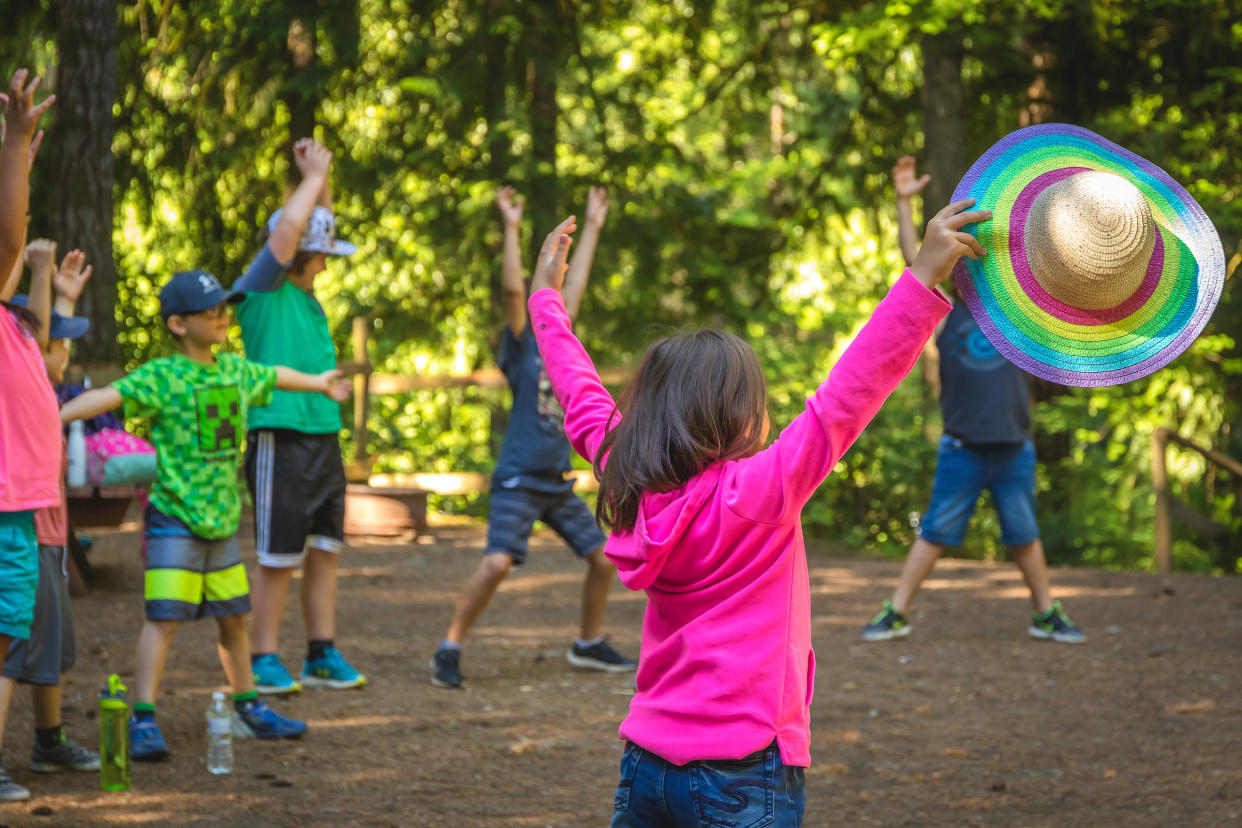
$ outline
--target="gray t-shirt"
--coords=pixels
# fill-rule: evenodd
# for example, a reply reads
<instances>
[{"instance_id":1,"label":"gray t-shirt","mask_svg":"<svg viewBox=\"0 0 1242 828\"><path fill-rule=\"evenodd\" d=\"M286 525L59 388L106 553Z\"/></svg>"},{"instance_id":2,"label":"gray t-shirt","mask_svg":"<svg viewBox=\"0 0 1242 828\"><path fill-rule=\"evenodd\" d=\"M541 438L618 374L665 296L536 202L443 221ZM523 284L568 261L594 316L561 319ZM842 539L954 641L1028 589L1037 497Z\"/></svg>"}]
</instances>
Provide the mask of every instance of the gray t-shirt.
<instances>
[{"instance_id":1,"label":"gray t-shirt","mask_svg":"<svg viewBox=\"0 0 1242 828\"><path fill-rule=\"evenodd\" d=\"M945 432L967 444L1019 443L1030 438L1030 394L1027 374L1000 354L983 333L965 305L957 301L946 319L946 325L936 341L940 352L941 404Z\"/></svg>"}]
</instances>

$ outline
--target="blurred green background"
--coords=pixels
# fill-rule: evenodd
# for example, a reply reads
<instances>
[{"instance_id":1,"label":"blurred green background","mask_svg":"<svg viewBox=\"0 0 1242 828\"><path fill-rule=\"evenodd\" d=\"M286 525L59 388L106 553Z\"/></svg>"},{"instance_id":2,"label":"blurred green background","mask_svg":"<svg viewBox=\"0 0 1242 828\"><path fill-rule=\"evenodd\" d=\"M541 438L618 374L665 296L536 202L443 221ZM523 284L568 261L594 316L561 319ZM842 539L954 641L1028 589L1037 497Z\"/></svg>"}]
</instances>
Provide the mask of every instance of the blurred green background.
<instances>
[{"instance_id":1,"label":"blurred green background","mask_svg":"<svg viewBox=\"0 0 1242 828\"><path fill-rule=\"evenodd\" d=\"M658 332L697 325L726 326L751 341L766 366L778 425L792 417L901 269L889 169L900 154L914 154L933 177L926 204L938 210L969 163L1003 134L1030 123L1064 121L1090 128L1163 166L1200 202L1221 233L1231 278L1242 254L1242 6L1228 0L934 0L930 2L605 1L307 2L31 0L9 10L3 34L4 73L29 65L60 96L34 176L32 232L87 250L98 274L82 307L96 326L77 354L84 362L132 367L171 348L157 317L156 289L175 269L205 267L231 283L256 250L255 233L289 186L291 140L311 132L332 148L339 232L361 247L357 257L332 262L316 284L345 360L353 316L370 318L370 358L383 373L460 373L492 366L499 329L500 223L493 203L496 187L510 182L528 197L524 241L529 251L562 213L582 212L588 185L605 184L613 200L578 329L599 365L629 365ZM1150 435L1161 424L1234 457L1242 457L1238 422L1242 385L1242 299L1232 278L1206 334L1170 366L1143 380L1107 390L1035 385L1041 521L1050 561L1121 567L1150 567L1155 496L1150 482ZM940 410L929 386L916 369L805 509L806 532L863 553L903 554L930 493ZM465 387L374 398L369 426L378 471L489 471L507 416L508 392ZM1211 541L1175 523L1174 566L1197 571L1237 572L1242 522L1238 481L1207 468L1197 453L1170 451L1177 491L1229 531ZM994 512L984 507L961 554L989 558L1002 555ZM485 515L485 495L435 499L441 510Z\"/></svg>"}]
</instances>

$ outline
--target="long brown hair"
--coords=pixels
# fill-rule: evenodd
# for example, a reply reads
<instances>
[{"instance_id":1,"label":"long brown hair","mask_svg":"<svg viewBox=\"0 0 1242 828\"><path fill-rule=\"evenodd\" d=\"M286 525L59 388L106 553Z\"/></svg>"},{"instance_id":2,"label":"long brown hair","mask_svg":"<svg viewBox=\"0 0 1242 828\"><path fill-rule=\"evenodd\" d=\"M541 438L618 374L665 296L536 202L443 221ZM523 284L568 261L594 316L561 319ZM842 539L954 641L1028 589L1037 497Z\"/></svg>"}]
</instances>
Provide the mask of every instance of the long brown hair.
<instances>
[{"instance_id":1,"label":"long brown hair","mask_svg":"<svg viewBox=\"0 0 1242 828\"><path fill-rule=\"evenodd\" d=\"M6 310L13 314L17 322L27 329L31 336L38 336L40 328L40 324L37 316L25 306L18 305L7 301L0 300L0 305Z\"/></svg>"},{"instance_id":2,"label":"long brown hair","mask_svg":"<svg viewBox=\"0 0 1242 828\"><path fill-rule=\"evenodd\" d=\"M633 378L619 400L620 423L607 433L593 462L600 487L596 510L597 521L615 530L632 531L637 519L640 496L645 491L671 491L681 486L713 462L749 456L763 446L767 413L767 387L757 356L748 344L733 334L710 329L663 338L649 346Z\"/></svg>"}]
</instances>

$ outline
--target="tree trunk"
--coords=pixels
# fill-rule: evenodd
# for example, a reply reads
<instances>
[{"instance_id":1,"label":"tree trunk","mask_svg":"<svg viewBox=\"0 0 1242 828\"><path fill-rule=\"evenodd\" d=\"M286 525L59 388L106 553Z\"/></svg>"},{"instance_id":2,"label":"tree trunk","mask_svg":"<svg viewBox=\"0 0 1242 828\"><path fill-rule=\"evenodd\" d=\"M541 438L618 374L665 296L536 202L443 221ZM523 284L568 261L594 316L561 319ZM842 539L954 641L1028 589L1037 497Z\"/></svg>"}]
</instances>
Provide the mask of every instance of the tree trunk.
<instances>
[{"instance_id":1,"label":"tree trunk","mask_svg":"<svg viewBox=\"0 0 1242 828\"><path fill-rule=\"evenodd\" d=\"M543 238L556 224L560 217L556 156L559 110L556 95L563 51L561 44L571 42L566 32L566 23L559 3L533 6L530 21L525 30L526 51L531 60L531 80L529 114L532 141L531 162L527 197L529 225L532 229L528 260L533 264Z\"/></svg>"},{"instance_id":2,"label":"tree trunk","mask_svg":"<svg viewBox=\"0 0 1242 828\"><path fill-rule=\"evenodd\" d=\"M961 68L964 50L961 33L952 27L939 34L925 36L922 41L924 81L922 91L922 106L924 137L924 171L931 174L931 180L923 192L924 220L933 216L948 203L958 182L965 171L963 152L964 137Z\"/></svg>"},{"instance_id":3,"label":"tree trunk","mask_svg":"<svg viewBox=\"0 0 1242 828\"><path fill-rule=\"evenodd\" d=\"M56 85L55 123L48 140L52 174L52 233L62 252L79 247L95 270L79 301L77 314L91 319L91 327L78 348L92 362L115 360L119 354L115 313L117 294L112 239L114 220L114 161L111 146L114 132L112 108L116 99L117 50L117 8L114 0L62 0L58 46L60 62Z\"/></svg>"},{"instance_id":4,"label":"tree trunk","mask_svg":"<svg viewBox=\"0 0 1242 828\"><path fill-rule=\"evenodd\" d=\"M283 148L286 158L291 160L287 170L285 198L300 184L301 177L296 165L292 163L291 151L294 143L303 137L313 137L318 99L302 91L308 84L298 84L299 76L314 71L316 62L316 22L313 8L296 9L288 29L286 43L288 62L288 75L283 86L282 99L290 115L289 132Z\"/></svg>"}]
</instances>

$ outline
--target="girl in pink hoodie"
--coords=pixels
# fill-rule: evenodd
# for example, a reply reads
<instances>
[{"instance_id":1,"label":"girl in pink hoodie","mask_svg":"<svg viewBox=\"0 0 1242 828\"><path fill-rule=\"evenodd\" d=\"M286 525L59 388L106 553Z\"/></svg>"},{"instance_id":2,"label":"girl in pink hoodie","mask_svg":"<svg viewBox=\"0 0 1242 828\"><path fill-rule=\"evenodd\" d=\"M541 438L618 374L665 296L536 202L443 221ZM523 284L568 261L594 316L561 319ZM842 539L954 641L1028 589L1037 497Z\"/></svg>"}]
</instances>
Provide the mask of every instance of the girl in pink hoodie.
<instances>
[{"instance_id":1,"label":"girl in pink hoodie","mask_svg":"<svg viewBox=\"0 0 1242 828\"><path fill-rule=\"evenodd\" d=\"M648 594L635 695L619 733L626 742L612 826L801 825L804 806L804 768L809 765L809 713L814 679L808 570L799 514L804 504L916 361L923 345L950 306L935 288L962 255L980 257L984 249L961 227L990 217L987 211L962 212L973 199L949 205L929 223L924 245L802 411L768 447L767 388L755 352L736 336L711 329L668 337L650 346L619 403L613 401L573 332L560 292L574 219L566 219L543 243L529 301L530 320L554 390L565 412L565 433L580 455L592 459L600 487L596 517L613 531L605 549L625 586Z\"/></svg>"}]
</instances>

